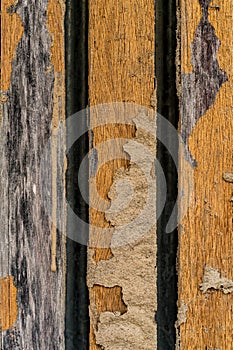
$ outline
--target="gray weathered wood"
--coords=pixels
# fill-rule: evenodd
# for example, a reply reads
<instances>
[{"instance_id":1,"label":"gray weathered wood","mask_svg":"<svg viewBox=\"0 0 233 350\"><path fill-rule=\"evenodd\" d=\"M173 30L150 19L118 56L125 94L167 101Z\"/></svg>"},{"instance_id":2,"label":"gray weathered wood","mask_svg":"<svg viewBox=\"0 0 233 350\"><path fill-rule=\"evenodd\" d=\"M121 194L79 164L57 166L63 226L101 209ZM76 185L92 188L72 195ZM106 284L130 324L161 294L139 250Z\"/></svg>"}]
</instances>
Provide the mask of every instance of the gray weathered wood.
<instances>
[{"instance_id":1,"label":"gray weathered wood","mask_svg":"<svg viewBox=\"0 0 233 350\"><path fill-rule=\"evenodd\" d=\"M52 199L52 166L53 160L48 147L52 131L52 122L54 98L54 70L50 62L51 37L46 26L46 18L47 0L22 0L16 6L11 8L12 12L16 11L21 18L24 28L24 33L16 51L12 66L11 84L7 94L8 100L3 106L0 146L1 150L1 182L0 205L1 230L0 243L0 277L12 275L17 289L18 316L16 322L12 328L2 334L1 347L5 350L33 350L64 349L64 315L65 293L65 238L57 231L56 247L57 253L56 261L57 269L55 273L51 271L51 238L52 224L50 218L50 211ZM57 156L56 162L53 166L57 166L57 187L62 189L64 150L62 133L57 139ZM59 218L59 228L63 226L63 204L57 195L57 211Z\"/></svg>"}]
</instances>

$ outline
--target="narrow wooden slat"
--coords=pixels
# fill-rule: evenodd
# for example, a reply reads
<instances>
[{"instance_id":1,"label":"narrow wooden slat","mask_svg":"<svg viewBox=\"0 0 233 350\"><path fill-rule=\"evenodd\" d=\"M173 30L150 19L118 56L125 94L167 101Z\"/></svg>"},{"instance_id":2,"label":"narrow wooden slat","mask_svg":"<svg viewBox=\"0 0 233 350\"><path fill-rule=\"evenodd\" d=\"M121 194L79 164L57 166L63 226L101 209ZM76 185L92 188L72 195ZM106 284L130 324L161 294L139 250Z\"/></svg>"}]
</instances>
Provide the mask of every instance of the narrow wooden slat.
<instances>
[{"instance_id":1,"label":"narrow wooden slat","mask_svg":"<svg viewBox=\"0 0 233 350\"><path fill-rule=\"evenodd\" d=\"M31 2L2 1L3 16L1 29L4 47L2 51L1 92L2 113L0 146L1 150L1 181L0 206L1 224L0 247L0 295L1 349L64 349L65 279L65 238L63 234L64 222L64 140L62 132L65 114L64 93L64 35L63 30L64 2L59 0L41 1Z\"/></svg>"},{"instance_id":2,"label":"narrow wooden slat","mask_svg":"<svg viewBox=\"0 0 233 350\"><path fill-rule=\"evenodd\" d=\"M219 1L211 2L206 0L185 1L181 0L181 116L181 133L188 147L185 155L181 158L180 183L180 191L184 190L185 195L190 188L192 193L189 208L181 223L179 237L179 297L180 317L178 321L180 341L180 349L233 349L232 311L233 297L231 288L233 277L232 266L233 262L232 247L233 232L232 221L232 184L224 179L224 173L233 173L232 152L233 141L232 88L232 71L233 67L232 44L232 1ZM193 183L187 183L187 174L192 164Z\"/></svg>"},{"instance_id":3,"label":"narrow wooden slat","mask_svg":"<svg viewBox=\"0 0 233 350\"><path fill-rule=\"evenodd\" d=\"M135 126L122 123L118 124L118 116L114 114L114 107L110 107L109 111L112 115L112 125L106 120L107 125L97 126L102 117L98 104L117 102L129 102L151 108L151 98L154 88L154 6L153 1L148 0L118 1L107 1L98 0L89 2L89 85L90 115L90 125L94 129L90 139L92 147L96 148L102 143L112 139L122 138L129 140L135 137ZM96 169L96 177L90 180L90 198L92 205L90 212L91 229L90 236L92 240L94 233L93 226L107 228L112 225L106 220L104 212L98 209L98 201L92 186L97 188L100 198L109 202L108 194L112 185L114 175L119 168L127 168L129 164L128 156L124 153L120 141L115 141L121 155L121 159L113 159L107 163L108 154L98 154L98 162L104 165ZM90 350L98 349L102 346L96 344L95 334L99 316L105 312L117 312L122 315L126 312L125 305L120 292L120 285L106 286L96 283L92 284L89 277L90 295L90 311L91 323ZM88 253L88 275L95 264L98 269L103 262L110 263L114 257L110 247L111 243L111 234L105 238L104 247L90 247ZM100 229L94 237L94 242L103 242ZM110 329L107 337L111 337Z\"/></svg>"}]
</instances>

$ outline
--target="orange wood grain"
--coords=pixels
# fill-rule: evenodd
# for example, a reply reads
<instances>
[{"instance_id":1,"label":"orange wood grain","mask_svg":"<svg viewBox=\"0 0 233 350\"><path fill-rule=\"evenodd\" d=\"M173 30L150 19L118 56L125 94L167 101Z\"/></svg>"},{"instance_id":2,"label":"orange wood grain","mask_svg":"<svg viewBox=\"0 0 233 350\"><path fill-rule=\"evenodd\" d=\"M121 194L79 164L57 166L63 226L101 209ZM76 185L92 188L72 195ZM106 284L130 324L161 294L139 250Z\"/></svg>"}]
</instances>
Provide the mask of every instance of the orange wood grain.
<instances>
[{"instance_id":1,"label":"orange wood grain","mask_svg":"<svg viewBox=\"0 0 233 350\"><path fill-rule=\"evenodd\" d=\"M232 52L233 48L232 15L233 2L220 0L212 3L213 7L209 8L209 20L221 42L217 55L220 68L227 73L228 81L222 85L213 105L198 121L189 139L189 149L199 165L193 171L194 186L191 203L188 211L181 224L179 238L179 305L183 303L187 304L186 321L180 327L180 350L213 349L229 350L233 348L233 328L232 324L233 306L233 294L224 295L221 291L210 290L205 294L201 292L200 287L203 277L205 266L210 266L218 270L226 278L233 280L233 251L232 247L233 235L233 227L232 223L233 211L231 198L233 190L232 184L223 181L223 173L233 172L233 114L232 110L233 100L233 57ZM183 19L181 23L182 66L183 72L189 71L190 61L189 45L197 24L200 19L200 4L196 1L191 3L181 0L181 6L183 10ZM181 173L182 181L185 182L186 161L181 159ZM196 18L184 24L184 18ZM218 4L219 8L213 6Z\"/></svg>"},{"instance_id":2,"label":"orange wood grain","mask_svg":"<svg viewBox=\"0 0 233 350\"><path fill-rule=\"evenodd\" d=\"M18 311L17 302L17 290L14 284L13 280L13 276L6 276L8 277L1 278L0 281L0 332L5 331L9 329L13 326L16 321Z\"/></svg>"},{"instance_id":3,"label":"orange wood grain","mask_svg":"<svg viewBox=\"0 0 233 350\"><path fill-rule=\"evenodd\" d=\"M24 29L23 28L22 22L18 14L14 13L11 14L9 10L11 6L16 4L18 1L8 0L2 0L1 3L1 91L5 91L9 89L10 84L11 68L11 64L14 57L16 48L23 34Z\"/></svg>"},{"instance_id":4,"label":"orange wood grain","mask_svg":"<svg viewBox=\"0 0 233 350\"><path fill-rule=\"evenodd\" d=\"M124 0L104 2L101 0L89 3L89 89L90 107L104 103L121 102L130 102L150 107L150 99L154 89L154 3L149 0ZM122 159L115 159L105 164L97 171L96 184L100 197L108 201L108 194L115 173L118 168L129 166L126 154L122 153ZM93 147L111 138L117 139L119 137L127 139L135 138L135 128L128 125L118 125L116 119L114 125L107 125L96 128L93 133ZM109 289L99 285L98 292L90 290L90 303L96 304L98 298L98 313L108 309L115 310L118 306L120 298L116 289ZM105 219L104 213L92 208L89 215L92 226L109 227L109 223ZM88 251L97 263L101 260L111 259L112 254L110 248L101 248L97 249L93 248ZM93 329L91 323L90 350L100 349L95 342ZM98 113L92 113L90 117L90 123L95 126L98 121ZM106 246L110 245L111 237L107 238ZM92 187L90 183L90 197L92 197ZM124 306L120 306L120 311L124 311ZM96 242L99 237L97 233Z\"/></svg>"}]
</instances>

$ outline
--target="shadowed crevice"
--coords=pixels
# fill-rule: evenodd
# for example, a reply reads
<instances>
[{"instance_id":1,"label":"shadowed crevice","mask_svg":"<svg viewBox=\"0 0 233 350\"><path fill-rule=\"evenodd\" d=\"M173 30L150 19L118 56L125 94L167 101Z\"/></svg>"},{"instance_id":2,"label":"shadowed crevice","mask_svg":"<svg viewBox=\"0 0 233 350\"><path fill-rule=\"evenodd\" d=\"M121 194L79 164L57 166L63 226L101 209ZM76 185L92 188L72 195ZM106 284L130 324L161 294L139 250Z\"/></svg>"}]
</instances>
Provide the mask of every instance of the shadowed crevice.
<instances>
[{"instance_id":1,"label":"shadowed crevice","mask_svg":"<svg viewBox=\"0 0 233 350\"><path fill-rule=\"evenodd\" d=\"M171 148L176 153L178 158L178 144L171 139L167 145L167 149L159 140L158 136L167 131L159 129L165 126L157 124L157 159L161 164L166 180L167 189L165 206L163 211L157 222L157 310L156 314L157 332L157 350L171 350L175 349L176 339L175 323L177 318L177 281L176 262L178 241L177 228L167 234L167 226L175 205L177 198L177 172L176 165L172 156L169 151ZM156 20L156 52L155 57L156 61L157 95L157 112L165 118L177 129L179 117L179 106L176 87L176 53L177 43L176 36L177 22L176 13L177 9L175 0L159 0L155 2ZM164 187L161 182L162 178L157 176L156 183L157 193L156 198L157 204L162 202L164 194L160 189Z\"/></svg>"},{"instance_id":2,"label":"shadowed crevice","mask_svg":"<svg viewBox=\"0 0 233 350\"><path fill-rule=\"evenodd\" d=\"M88 48L88 2L85 0L67 0L66 5L65 27L66 79L66 114L67 118L77 113L77 129L86 131L87 120L80 118L77 112L85 110L88 104L88 56L87 52ZM66 286L66 308L65 331L65 350L89 350L89 331L90 327L89 314L89 295L86 282L87 264L87 245L83 245L71 239L68 232L72 231L77 232L77 241L79 236L88 233L82 232L80 227L73 227L72 215L68 209L67 214L67 241L66 250L67 254L66 265L67 269ZM88 222L88 205L83 198L81 194L78 182L79 170L80 165L83 159L88 152L88 136L85 132L72 146L67 152L66 193L66 199L75 214L84 222ZM88 194L88 163L85 168L87 174L86 183L82 184ZM69 123L67 123L67 139L75 130L69 130Z\"/></svg>"}]
</instances>

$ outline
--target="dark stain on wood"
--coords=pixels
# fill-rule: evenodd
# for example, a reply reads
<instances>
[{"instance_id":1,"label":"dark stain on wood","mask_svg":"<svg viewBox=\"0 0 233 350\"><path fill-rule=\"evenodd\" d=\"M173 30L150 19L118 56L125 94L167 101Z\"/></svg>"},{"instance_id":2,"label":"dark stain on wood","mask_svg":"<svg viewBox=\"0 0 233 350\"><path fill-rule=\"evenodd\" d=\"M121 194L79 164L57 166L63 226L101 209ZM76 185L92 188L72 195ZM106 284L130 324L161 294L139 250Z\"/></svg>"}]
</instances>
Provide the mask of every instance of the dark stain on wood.
<instances>
[{"instance_id":1,"label":"dark stain on wood","mask_svg":"<svg viewBox=\"0 0 233 350\"><path fill-rule=\"evenodd\" d=\"M0 205L1 215L1 235L0 242L2 259L0 269L2 275L10 272L14 278L14 283L17 289L18 317L13 328L3 333L1 347L6 350L64 349L64 282L65 278L64 269L64 240L60 234L57 235L57 273L51 273L51 223L49 219L50 214L47 210L51 201L51 179L52 167L51 152L44 152L52 132L53 99L54 83L54 69L47 70L51 65L50 55L51 47L51 38L46 26L47 1L38 0L36 1L20 1L8 11L15 12L21 17L24 28L24 34L17 47L15 57L12 64L11 85L8 91L8 100L3 106L3 115L0 147L2 152L1 165L2 189ZM58 151L58 159L62 160L63 140L59 138ZM59 163L58 170L58 177L63 178L63 166ZM41 177L41 163L43 156L46 166Z\"/></svg>"},{"instance_id":2,"label":"dark stain on wood","mask_svg":"<svg viewBox=\"0 0 233 350\"><path fill-rule=\"evenodd\" d=\"M215 30L209 21L208 16L208 12L210 0L199 0L202 10L202 18L196 30L194 40L192 44L192 58L193 72L189 74L182 74L182 94L181 115L182 119L181 128L181 135L186 148L186 156L193 166L197 165L188 148L188 139L197 122L213 104L217 94L223 83L228 80L227 75L224 71L220 69L217 57L217 53L220 46L220 41L215 34Z\"/></svg>"}]
</instances>

